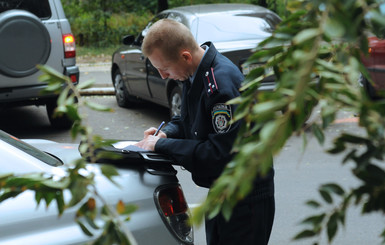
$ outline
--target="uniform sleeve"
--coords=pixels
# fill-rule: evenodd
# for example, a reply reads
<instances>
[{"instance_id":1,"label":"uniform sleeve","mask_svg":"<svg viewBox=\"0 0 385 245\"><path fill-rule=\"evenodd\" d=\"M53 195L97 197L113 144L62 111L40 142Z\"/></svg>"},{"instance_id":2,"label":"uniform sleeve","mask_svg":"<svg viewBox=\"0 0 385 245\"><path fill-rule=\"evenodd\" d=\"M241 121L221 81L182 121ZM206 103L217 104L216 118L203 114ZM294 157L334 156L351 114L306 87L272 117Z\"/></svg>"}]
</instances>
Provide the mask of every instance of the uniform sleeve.
<instances>
[{"instance_id":1,"label":"uniform sleeve","mask_svg":"<svg viewBox=\"0 0 385 245\"><path fill-rule=\"evenodd\" d=\"M231 152L233 144L237 136L239 129L239 122L236 123L221 131L222 128L216 131L211 121L212 115L209 115L210 119L208 128L210 128L210 132L204 140L192 139L185 139L165 138L159 139L155 147L155 151L167 154L171 156L180 164L185 168L192 173L192 176L195 183L201 186L210 187L212 183L221 173L227 163L231 160L232 156ZM220 93L211 98L207 110L212 111L216 105L224 105L229 99L234 98L238 94L226 94ZM231 110L224 111L227 112L233 113L236 106L231 106Z\"/></svg>"},{"instance_id":2,"label":"uniform sleeve","mask_svg":"<svg viewBox=\"0 0 385 245\"><path fill-rule=\"evenodd\" d=\"M167 123L167 125L161 130L166 134L168 138L184 138L184 134L183 125L181 121L180 116L174 116L171 121Z\"/></svg>"}]
</instances>

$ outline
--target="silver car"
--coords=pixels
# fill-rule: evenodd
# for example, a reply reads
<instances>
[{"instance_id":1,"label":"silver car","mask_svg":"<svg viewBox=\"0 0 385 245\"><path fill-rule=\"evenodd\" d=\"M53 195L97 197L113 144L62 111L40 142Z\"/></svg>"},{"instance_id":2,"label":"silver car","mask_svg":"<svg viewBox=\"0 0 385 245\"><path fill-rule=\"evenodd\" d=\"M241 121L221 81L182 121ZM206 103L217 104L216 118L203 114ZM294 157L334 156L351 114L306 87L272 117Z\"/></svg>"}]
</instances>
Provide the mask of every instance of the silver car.
<instances>
[{"instance_id":1,"label":"silver car","mask_svg":"<svg viewBox=\"0 0 385 245\"><path fill-rule=\"evenodd\" d=\"M7 1L0 1L0 109L4 107L26 105L46 105L48 117L53 126L59 128L70 128L73 122L64 116L53 117L53 112L57 105L57 95L52 93L50 94L42 94L41 91L48 86L37 79L42 73L38 70L37 65L47 65L64 74L70 77L73 83L77 84L79 80L79 70L76 64L75 58L76 54L74 36L72 35L70 25L64 13L60 0L11 0Z\"/></svg>"},{"instance_id":2,"label":"silver car","mask_svg":"<svg viewBox=\"0 0 385 245\"><path fill-rule=\"evenodd\" d=\"M120 199L125 203L138 205L138 210L133 213L130 220L126 224L133 234L139 245L166 244L193 244L193 229L185 223L189 216L189 210L177 178L175 169L171 165L164 162L160 156L148 154L141 159L123 160L114 163L118 168L120 176L114 179L122 188L119 188L102 175L98 164L88 164L86 168L96 174L96 185L98 191L111 205L115 205ZM34 193L30 191L26 191L15 198L8 199L0 203L0 244L4 245L27 244L46 245L59 244L65 245L74 244L83 244L96 238L85 235L74 220L78 207L67 209L60 218L57 209L53 204L47 209L42 203L37 209ZM78 145L57 143L46 140L20 140L0 130L0 175L7 173L21 174L26 173L42 172L60 175L65 171L60 167L80 157ZM118 142L122 145L126 142Z\"/></svg>"},{"instance_id":3,"label":"silver car","mask_svg":"<svg viewBox=\"0 0 385 245\"><path fill-rule=\"evenodd\" d=\"M157 15L137 37L131 36L125 37L122 43L126 44L113 53L111 74L118 105L122 107L133 107L140 98L170 108L170 116L180 115L181 99L181 82L170 79L163 80L147 58L142 55L141 45L147 29L157 20L165 18L177 20L187 26L191 31L198 43L202 44L207 41L212 41L218 50L232 61L246 75L253 67L246 66L245 62L259 43L272 35L275 27L281 20L277 14L263 7L247 4L207 4L203 5L194 5L175 8L163 11ZM261 90L273 90L275 86L273 76L263 81Z\"/></svg>"}]
</instances>

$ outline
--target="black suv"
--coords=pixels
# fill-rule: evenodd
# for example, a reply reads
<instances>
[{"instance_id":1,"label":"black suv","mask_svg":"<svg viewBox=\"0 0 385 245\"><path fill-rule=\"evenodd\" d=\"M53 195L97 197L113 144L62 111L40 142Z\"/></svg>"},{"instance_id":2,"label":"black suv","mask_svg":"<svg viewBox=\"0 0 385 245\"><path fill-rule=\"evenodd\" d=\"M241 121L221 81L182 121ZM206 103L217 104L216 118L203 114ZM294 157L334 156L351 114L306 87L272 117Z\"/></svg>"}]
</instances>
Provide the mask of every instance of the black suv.
<instances>
[{"instance_id":1,"label":"black suv","mask_svg":"<svg viewBox=\"0 0 385 245\"><path fill-rule=\"evenodd\" d=\"M76 56L74 36L72 35L70 25L65 16L60 0L0 0L0 108L18 105L46 105L48 116L52 126L59 128L67 128L71 127L72 123L67 117L53 117L53 112L56 107L57 95L53 94L42 94L41 92L47 85L39 81L38 78L41 74L36 65L40 64L49 66L62 73L70 77L73 83L77 84L79 80L79 70L76 64L75 56Z\"/></svg>"}]
</instances>

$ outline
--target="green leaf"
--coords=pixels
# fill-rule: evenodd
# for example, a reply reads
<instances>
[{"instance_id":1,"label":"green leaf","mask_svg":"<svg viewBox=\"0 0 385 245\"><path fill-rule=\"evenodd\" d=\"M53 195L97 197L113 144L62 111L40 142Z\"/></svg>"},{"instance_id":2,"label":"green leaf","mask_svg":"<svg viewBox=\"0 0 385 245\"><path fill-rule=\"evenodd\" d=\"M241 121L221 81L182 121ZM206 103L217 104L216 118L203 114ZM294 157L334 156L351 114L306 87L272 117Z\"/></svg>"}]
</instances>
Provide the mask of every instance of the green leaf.
<instances>
[{"instance_id":1,"label":"green leaf","mask_svg":"<svg viewBox=\"0 0 385 245\"><path fill-rule=\"evenodd\" d=\"M89 215L85 215L85 218L88 224L94 229L99 229L101 228L97 226L93 218L94 217L92 217Z\"/></svg>"},{"instance_id":2,"label":"green leaf","mask_svg":"<svg viewBox=\"0 0 385 245\"><path fill-rule=\"evenodd\" d=\"M293 43L296 44L300 44L304 42L314 38L322 34L321 30L317 28L313 28L309 29L306 29L297 34L293 39Z\"/></svg>"},{"instance_id":3,"label":"green leaf","mask_svg":"<svg viewBox=\"0 0 385 245\"><path fill-rule=\"evenodd\" d=\"M311 230L303 230L303 231L297 234L294 238L294 240L297 240L307 238L313 237L317 235L317 233L315 231Z\"/></svg>"},{"instance_id":4,"label":"green leaf","mask_svg":"<svg viewBox=\"0 0 385 245\"><path fill-rule=\"evenodd\" d=\"M82 222L77 219L76 221L77 223L80 227L84 234L91 237L92 235L93 237L93 234Z\"/></svg>"},{"instance_id":5,"label":"green leaf","mask_svg":"<svg viewBox=\"0 0 385 245\"><path fill-rule=\"evenodd\" d=\"M79 90L91 87L95 82L95 81L96 80L93 79L89 80L83 81L76 86Z\"/></svg>"},{"instance_id":6,"label":"green leaf","mask_svg":"<svg viewBox=\"0 0 385 245\"><path fill-rule=\"evenodd\" d=\"M308 217L301 222L301 224L310 224L314 226L312 227L320 227L322 223L322 222L326 216L326 214L319 214L321 215L317 215Z\"/></svg>"},{"instance_id":7,"label":"green leaf","mask_svg":"<svg viewBox=\"0 0 385 245\"><path fill-rule=\"evenodd\" d=\"M101 170L103 175L107 178L113 183L117 185L118 185L112 178L112 177L119 176L119 174L116 168L110 165L104 165L106 164L102 165L101 166Z\"/></svg>"},{"instance_id":8,"label":"green leaf","mask_svg":"<svg viewBox=\"0 0 385 245\"><path fill-rule=\"evenodd\" d=\"M44 191L43 193L43 197L46 203L47 208L48 207L52 201L52 199L53 201L56 195L56 193L51 191Z\"/></svg>"},{"instance_id":9,"label":"green leaf","mask_svg":"<svg viewBox=\"0 0 385 245\"><path fill-rule=\"evenodd\" d=\"M330 204L331 203L333 202L332 196L330 194L327 190L321 189L320 188L319 192L321 196L326 202Z\"/></svg>"},{"instance_id":10,"label":"green leaf","mask_svg":"<svg viewBox=\"0 0 385 245\"><path fill-rule=\"evenodd\" d=\"M9 199L7 198L12 198L17 196L24 191L19 190L21 191L8 191L3 193L0 197L0 202L4 202L2 201Z\"/></svg>"},{"instance_id":11,"label":"green leaf","mask_svg":"<svg viewBox=\"0 0 385 245\"><path fill-rule=\"evenodd\" d=\"M320 205L317 201L313 200L310 200L306 202L306 205L314 208L319 208L320 206Z\"/></svg>"},{"instance_id":12,"label":"green leaf","mask_svg":"<svg viewBox=\"0 0 385 245\"><path fill-rule=\"evenodd\" d=\"M57 181L52 179L48 179L41 182L42 184L43 185L50 188L58 189L62 190L68 187L70 183L70 179L69 178L65 178L59 181Z\"/></svg>"},{"instance_id":13,"label":"green leaf","mask_svg":"<svg viewBox=\"0 0 385 245\"><path fill-rule=\"evenodd\" d=\"M60 215L62 215L65 209L65 204L64 200L63 193L62 191L57 191L56 194L56 201L59 214Z\"/></svg>"},{"instance_id":14,"label":"green leaf","mask_svg":"<svg viewBox=\"0 0 385 245\"><path fill-rule=\"evenodd\" d=\"M318 141L322 146L325 140L325 137L322 130L321 129L318 125L314 123L313 125L312 123L312 130Z\"/></svg>"},{"instance_id":15,"label":"green leaf","mask_svg":"<svg viewBox=\"0 0 385 245\"><path fill-rule=\"evenodd\" d=\"M343 189L338 185L334 183L328 183L330 184L325 184L320 187L322 189L326 191L335 193L336 194L341 196L345 193Z\"/></svg>"},{"instance_id":16,"label":"green leaf","mask_svg":"<svg viewBox=\"0 0 385 245\"><path fill-rule=\"evenodd\" d=\"M80 121L81 119L81 117L77 108L77 105L75 104L71 104L73 105L68 105L66 106L67 110L67 114L69 118L73 121Z\"/></svg>"},{"instance_id":17,"label":"green leaf","mask_svg":"<svg viewBox=\"0 0 385 245\"><path fill-rule=\"evenodd\" d=\"M231 203L227 200L225 200L222 204L222 214L226 221L229 221L231 217L232 213L232 208Z\"/></svg>"},{"instance_id":18,"label":"green leaf","mask_svg":"<svg viewBox=\"0 0 385 245\"><path fill-rule=\"evenodd\" d=\"M345 33L345 29L341 22L335 19L329 18L326 21L324 29L326 35L330 37L328 38L338 38L342 37Z\"/></svg>"},{"instance_id":19,"label":"green leaf","mask_svg":"<svg viewBox=\"0 0 385 245\"><path fill-rule=\"evenodd\" d=\"M208 219L212 219L213 218L219 214L221 210L221 205L217 203L214 205L212 205L212 207L213 209L208 212Z\"/></svg>"},{"instance_id":20,"label":"green leaf","mask_svg":"<svg viewBox=\"0 0 385 245\"><path fill-rule=\"evenodd\" d=\"M95 103L91 101L86 101L86 105L93 110L100 111L113 112L113 109L110 108L106 106Z\"/></svg>"},{"instance_id":21,"label":"green leaf","mask_svg":"<svg viewBox=\"0 0 385 245\"><path fill-rule=\"evenodd\" d=\"M338 218L339 214L336 212L332 214L332 215L327 223L327 229L328 241L331 242L335 236L337 232L338 226Z\"/></svg>"}]
</instances>

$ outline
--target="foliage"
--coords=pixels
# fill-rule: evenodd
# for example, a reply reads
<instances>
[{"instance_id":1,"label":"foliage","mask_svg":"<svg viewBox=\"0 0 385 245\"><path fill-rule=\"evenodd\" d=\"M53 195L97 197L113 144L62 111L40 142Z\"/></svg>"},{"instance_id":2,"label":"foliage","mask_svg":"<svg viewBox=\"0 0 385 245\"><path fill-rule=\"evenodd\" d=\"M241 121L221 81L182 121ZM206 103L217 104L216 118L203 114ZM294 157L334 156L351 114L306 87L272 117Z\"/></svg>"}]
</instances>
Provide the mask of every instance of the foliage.
<instances>
[{"instance_id":1,"label":"foliage","mask_svg":"<svg viewBox=\"0 0 385 245\"><path fill-rule=\"evenodd\" d=\"M74 33L77 44L81 46L87 46L102 47L120 44L123 36L130 34L136 34L145 27L148 21L152 18L153 14L149 11L145 9L145 5L132 8L133 3L128 3L132 1L106 1L102 0L94 1L68 0L61 0L67 17L71 25L72 32ZM144 4L145 1L140 3Z\"/></svg>"},{"instance_id":2,"label":"foliage","mask_svg":"<svg viewBox=\"0 0 385 245\"><path fill-rule=\"evenodd\" d=\"M84 0L61 0L66 15L71 25L72 32L74 33L77 45L82 46L103 47L121 44L122 37L128 35L137 35L154 16L157 11L157 1L150 0L142 1L122 0L124 1L104 0L98 0L94 1ZM180 6L196 4L219 3L249 3L259 5L263 2L266 2L268 8L276 12L281 16L286 13L285 6L286 0L230 0L225 1L213 0L209 1L205 0L191 0L187 2L183 0L169 0L169 7L172 8Z\"/></svg>"},{"instance_id":3,"label":"foliage","mask_svg":"<svg viewBox=\"0 0 385 245\"><path fill-rule=\"evenodd\" d=\"M366 55L368 48L367 33L377 31L379 26L385 26L385 18L379 11L379 1L321 0L309 0L307 1L291 1L287 8L292 12L277 28L273 36L260 44L248 61L249 64L265 62L265 66L253 70L247 77L242 88L243 94L230 102L238 105L234 120L244 120L245 124L239 135L234 148L237 155L211 189L205 202L194 211L194 223L200 223L206 214L211 217L221 212L226 218L230 217L233 206L248 193L253 179L257 173L265 173L272 166L271 156L279 153L289 138L295 135L302 135L305 143L308 135L315 136L321 145L325 140L324 130L335 120L337 111L343 108L357 112L360 116L358 124L366 130L366 135L343 134L336 138L330 154L345 154L344 163L353 162L352 174L360 180L360 186L344 190L338 183L328 183L320 187L319 191L322 201L311 200L307 203L321 212L304 220L303 224L310 226L298 234L295 238L318 238L324 230L331 243L339 228L345 225L346 210L352 205L360 206L363 213L376 212L385 213L385 170L383 161L385 152L385 113L384 106L385 100L370 100L364 90L356 86L360 72L370 79L366 70L361 61L361 55ZM270 75L275 75L277 82L275 92L263 93L258 92L262 79ZM305 123L316 104L320 107L320 119ZM385 230L381 235L385 239Z\"/></svg>"},{"instance_id":4,"label":"foliage","mask_svg":"<svg viewBox=\"0 0 385 245\"><path fill-rule=\"evenodd\" d=\"M80 89L91 86L92 82L88 81L82 83L75 87L69 78L48 67L43 66L39 68L45 72L40 78L41 81L48 83L47 91L60 93L58 100L58 106L55 112L57 114L66 113L74 122L71 132L73 138L80 136L82 142L79 148L84 158L76 160L72 165L65 165L61 167L61 174L39 173L33 173L20 175L10 174L4 174L0 175L0 202L15 197L26 191L31 191L35 193L35 199L38 206L43 200L48 208L54 201L57 205L58 213L60 217L66 209L77 208L75 220L86 235L91 236L95 233L99 234L92 244L136 244L136 242L131 234L124 225L122 221L130 219L130 214L136 210L136 206L129 204L127 205L120 201L113 208L97 191L95 180L95 174L92 169L87 166L85 158L94 163L98 158L113 157L104 155L96 154L95 149L102 146L111 144L112 142L102 140L100 136L92 135L92 129L81 123L87 122L85 115L79 115L78 106L86 106L94 110L103 111L110 111L111 109L82 99L79 93ZM100 165L101 173L115 185L113 178L119 174L114 167L106 165ZM65 89L61 91L62 83L68 83ZM70 199L64 197L64 193L70 193Z\"/></svg>"}]
</instances>

